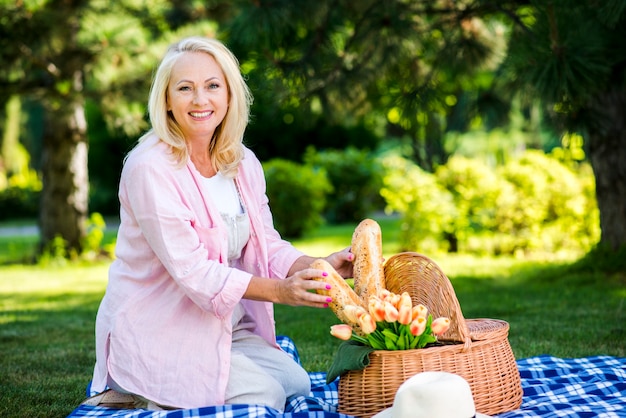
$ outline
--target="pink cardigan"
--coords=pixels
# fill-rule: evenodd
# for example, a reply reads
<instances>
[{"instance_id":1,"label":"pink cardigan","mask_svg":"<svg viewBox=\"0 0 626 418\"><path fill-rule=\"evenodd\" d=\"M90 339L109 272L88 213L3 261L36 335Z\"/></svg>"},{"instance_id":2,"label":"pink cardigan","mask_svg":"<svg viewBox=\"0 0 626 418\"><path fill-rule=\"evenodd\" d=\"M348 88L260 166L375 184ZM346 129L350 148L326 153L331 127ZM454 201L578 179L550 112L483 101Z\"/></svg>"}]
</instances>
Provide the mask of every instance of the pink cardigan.
<instances>
[{"instance_id":1,"label":"pink cardigan","mask_svg":"<svg viewBox=\"0 0 626 418\"><path fill-rule=\"evenodd\" d=\"M108 372L118 384L127 390L161 404L189 408L223 404L229 373L232 328L231 317L234 307L240 302L252 275L284 279L295 260L303 254L281 238L274 227L265 191L266 187L261 164L252 152L247 149L236 180L251 219L251 237L242 255L243 271L227 267L223 262L227 257L227 229L213 203L214 198L201 190L199 175L191 162L178 168L170 156L168 146L152 136L132 151L123 168L119 189L121 223L117 239L116 258L110 268L108 285L96 318L96 362L91 390L99 392L105 389ZM248 313L256 322L255 332L272 344L276 344L272 303L242 300Z\"/></svg>"}]
</instances>

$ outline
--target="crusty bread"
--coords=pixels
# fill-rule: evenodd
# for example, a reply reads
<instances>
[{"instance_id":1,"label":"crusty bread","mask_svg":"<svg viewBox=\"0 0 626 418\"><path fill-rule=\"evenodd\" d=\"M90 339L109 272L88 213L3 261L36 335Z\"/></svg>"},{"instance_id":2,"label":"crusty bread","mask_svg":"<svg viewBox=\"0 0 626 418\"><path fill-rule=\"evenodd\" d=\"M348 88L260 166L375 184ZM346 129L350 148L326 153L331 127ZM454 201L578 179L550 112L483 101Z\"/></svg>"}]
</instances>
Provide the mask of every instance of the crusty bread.
<instances>
[{"instance_id":1,"label":"crusty bread","mask_svg":"<svg viewBox=\"0 0 626 418\"><path fill-rule=\"evenodd\" d=\"M380 226L377 222L371 219L363 219L355 229L352 239L351 251L355 256L353 268L354 290L366 306L371 295L378 295L381 290L385 289L385 283L383 265L382 240L382 234Z\"/></svg>"},{"instance_id":2,"label":"crusty bread","mask_svg":"<svg viewBox=\"0 0 626 418\"><path fill-rule=\"evenodd\" d=\"M328 283L332 286L330 290L323 289L317 291L317 293L332 297L332 302L329 303L329 307L335 314L339 320L346 324L358 327L358 325L349 319L346 315L343 309L346 305L360 306L366 309L361 300L350 286L338 272L324 259L316 259L310 266L313 268L322 270L328 273L329 276L313 278L316 280Z\"/></svg>"}]
</instances>

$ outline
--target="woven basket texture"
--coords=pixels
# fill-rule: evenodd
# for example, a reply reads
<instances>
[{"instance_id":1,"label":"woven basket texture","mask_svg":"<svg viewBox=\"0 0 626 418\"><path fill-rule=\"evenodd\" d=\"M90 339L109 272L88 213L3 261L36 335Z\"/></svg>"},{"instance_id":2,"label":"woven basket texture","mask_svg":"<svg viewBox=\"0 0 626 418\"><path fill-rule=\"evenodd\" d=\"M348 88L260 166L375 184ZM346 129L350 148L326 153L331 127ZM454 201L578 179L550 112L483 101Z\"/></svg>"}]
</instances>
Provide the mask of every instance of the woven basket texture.
<instances>
[{"instance_id":1,"label":"woven basket texture","mask_svg":"<svg viewBox=\"0 0 626 418\"><path fill-rule=\"evenodd\" d=\"M417 373L425 371L444 371L460 375L469 382L477 411L490 416L520 408L522 400L521 379L508 338L509 324L503 320L485 318L475 319L465 319L451 283L438 266L426 256L411 252L403 252L390 257L386 262L384 268L387 289L398 294L406 291L411 295L414 305L420 303L426 306L434 318L445 316L451 319L450 329L438 339L441 345L420 349L396 351L376 350L370 354L370 364L363 370L351 371L341 376L339 383L339 394L338 411L345 414L361 417L370 417L384 409L392 406L396 391L402 383Z\"/></svg>"}]
</instances>

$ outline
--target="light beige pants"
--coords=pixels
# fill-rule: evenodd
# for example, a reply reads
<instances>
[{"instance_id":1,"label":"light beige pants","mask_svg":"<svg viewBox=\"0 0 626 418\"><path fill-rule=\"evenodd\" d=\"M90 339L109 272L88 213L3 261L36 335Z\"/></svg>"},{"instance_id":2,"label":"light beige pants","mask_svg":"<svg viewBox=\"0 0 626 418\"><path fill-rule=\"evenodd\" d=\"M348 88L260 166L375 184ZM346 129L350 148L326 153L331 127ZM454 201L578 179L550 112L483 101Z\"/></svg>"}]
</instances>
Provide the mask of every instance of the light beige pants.
<instances>
[{"instance_id":1,"label":"light beige pants","mask_svg":"<svg viewBox=\"0 0 626 418\"><path fill-rule=\"evenodd\" d=\"M249 331L245 320L243 307L238 305L233 316L233 335L231 355L230 377L226 389L225 404L249 404L266 405L283 413L286 402L292 397L297 396L306 396L310 394L311 386L308 373L285 352L269 344L261 337ZM119 393L132 395L137 403L135 407L153 410L168 409L173 409L173 407L158 405L151 401L128 392L122 388L109 376L107 383L109 387Z\"/></svg>"},{"instance_id":2,"label":"light beige pants","mask_svg":"<svg viewBox=\"0 0 626 418\"><path fill-rule=\"evenodd\" d=\"M262 338L245 328L245 319L241 322L242 316L238 308L233 318L234 326L231 356L230 376L226 391L226 404L259 404L266 405L282 412L287 401L294 396L306 396L310 394L311 386L308 373L285 352L269 344Z\"/></svg>"}]
</instances>

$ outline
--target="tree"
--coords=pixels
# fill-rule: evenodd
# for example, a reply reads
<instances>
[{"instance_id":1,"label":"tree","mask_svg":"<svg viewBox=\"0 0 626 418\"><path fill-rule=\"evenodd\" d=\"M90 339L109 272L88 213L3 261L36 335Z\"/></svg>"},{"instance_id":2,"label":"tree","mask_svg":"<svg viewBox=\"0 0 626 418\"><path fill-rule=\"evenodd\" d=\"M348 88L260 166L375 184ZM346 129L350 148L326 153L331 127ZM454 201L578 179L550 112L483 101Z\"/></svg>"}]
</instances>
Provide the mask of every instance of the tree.
<instances>
[{"instance_id":1,"label":"tree","mask_svg":"<svg viewBox=\"0 0 626 418\"><path fill-rule=\"evenodd\" d=\"M544 102L557 130L566 133L578 132L584 136L596 182L596 196L600 212L601 244L614 251L626 245L626 147L626 29L626 2L619 0L589 0L574 2L563 0L531 1L529 7L521 7L515 14L516 23L511 39L506 67L512 81L511 85L518 90L528 88L527 95L536 95Z\"/></svg>"},{"instance_id":2,"label":"tree","mask_svg":"<svg viewBox=\"0 0 626 418\"><path fill-rule=\"evenodd\" d=\"M624 125L626 118L626 43L626 3L622 0L586 0L574 3L567 0L471 0L454 2L423 0L364 1L332 0L313 2L261 0L241 3L241 10L228 26L229 39L248 66L251 82L256 83L254 91L271 91L274 98L309 113L311 120L322 117L347 123L360 118L375 127L410 137L411 158L424 168L431 169L446 158L441 132L454 121L470 119L475 108L483 117L487 114L480 104L488 104L491 110L500 108L493 119L501 122L513 99L496 90L508 74L510 92L541 99L559 134L579 132L585 136L596 180L597 199L601 215L602 243L614 250L626 243L626 130ZM507 56L506 64L496 71L498 53ZM505 46L506 35L501 22L511 29L511 38ZM475 98L464 109L456 104L464 103L468 96Z\"/></svg>"},{"instance_id":3,"label":"tree","mask_svg":"<svg viewBox=\"0 0 626 418\"><path fill-rule=\"evenodd\" d=\"M495 26L489 26L478 17L496 13L501 5L487 2L465 2L455 3L427 0L356 1L342 0L312 1L262 1L242 2L240 9L224 26L229 42L248 69L253 92L270 92L272 100L280 102L286 107L297 108L300 115L313 123L320 119L347 124L362 123L380 134L407 138L412 158L425 169L432 170L437 164L445 162L447 153L442 144L448 118L464 93L489 89L493 77L487 76L497 63L497 52L505 46L504 34ZM479 72L488 77L474 77Z\"/></svg>"},{"instance_id":4,"label":"tree","mask_svg":"<svg viewBox=\"0 0 626 418\"><path fill-rule=\"evenodd\" d=\"M55 0L47 2L23 1L18 2L4 1L0 3L0 60L3 64L0 70L0 103L4 103L14 95L38 101L45 109L41 168L43 185L39 220L42 250L57 236L63 237L68 252L80 252L86 232L86 221L89 209L88 140L85 107L87 99L97 103L104 115L110 129L136 135L145 126L145 103L152 69L172 36L180 36L172 30L188 20L185 6L173 6L157 1L136 2L131 0L110 3L84 0ZM187 29L189 33L214 35L214 27L207 22Z\"/></svg>"}]
</instances>

